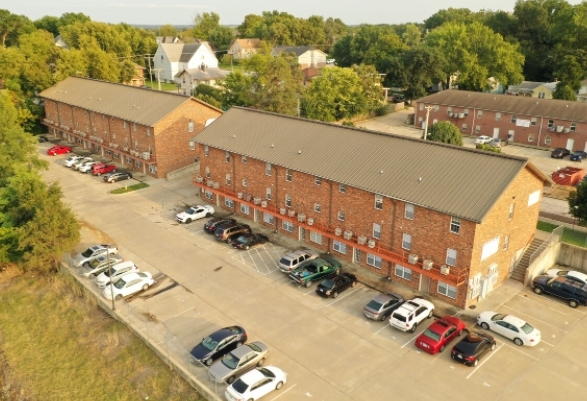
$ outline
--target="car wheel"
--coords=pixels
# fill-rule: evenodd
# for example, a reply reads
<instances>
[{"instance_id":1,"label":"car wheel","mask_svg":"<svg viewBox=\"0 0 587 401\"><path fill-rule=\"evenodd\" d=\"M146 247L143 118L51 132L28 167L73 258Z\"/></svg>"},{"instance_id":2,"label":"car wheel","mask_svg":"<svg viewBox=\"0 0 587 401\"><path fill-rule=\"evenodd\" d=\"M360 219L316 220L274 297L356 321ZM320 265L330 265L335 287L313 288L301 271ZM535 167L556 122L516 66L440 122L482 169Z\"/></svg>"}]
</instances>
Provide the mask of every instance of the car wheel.
<instances>
[{"instance_id":1,"label":"car wheel","mask_svg":"<svg viewBox=\"0 0 587 401\"><path fill-rule=\"evenodd\" d=\"M142 288L144 292L145 291L149 288L149 287L148 283L147 285L146 283L145 286L144 284Z\"/></svg>"},{"instance_id":2,"label":"car wheel","mask_svg":"<svg viewBox=\"0 0 587 401\"><path fill-rule=\"evenodd\" d=\"M210 217L211 215L212 214L208 212L206 215L206 217Z\"/></svg>"},{"instance_id":3,"label":"car wheel","mask_svg":"<svg viewBox=\"0 0 587 401\"><path fill-rule=\"evenodd\" d=\"M244 246L246 247L243 249L248 250L251 248L249 246Z\"/></svg>"},{"instance_id":4,"label":"car wheel","mask_svg":"<svg viewBox=\"0 0 587 401\"><path fill-rule=\"evenodd\" d=\"M309 280L304 284L306 288L310 288L312 284L313 283Z\"/></svg>"},{"instance_id":5,"label":"car wheel","mask_svg":"<svg viewBox=\"0 0 587 401\"><path fill-rule=\"evenodd\" d=\"M572 299L568 301L568 303L571 308L577 308L578 304L579 305L578 301L577 301L573 299Z\"/></svg>"},{"instance_id":6,"label":"car wheel","mask_svg":"<svg viewBox=\"0 0 587 401\"><path fill-rule=\"evenodd\" d=\"M127 176L126 179L128 180L132 178L131 176Z\"/></svg>"},{"instance_id":7,"label":"car wheel","mask_svg":"<svg viewBox=\"0 0 587 401\"><path fill-rule=\"evenodd\" d=\"M478 365L478 359L475 359L474 363L473 361L473 367L477 367Z\"/></svg>"},{"instance_id":8,"label":"car wheel","mask_svg":"<svg viewBox=\"0 0 587 401\"><path fill-rule=\"evenodd\" d=\"M355 281L354 280L351 284L351 288L354 288L356 286L357 282Z\"/></svg>"},{"instance_id":9,"label":"car wheel","mask_svg":"<svg viewBox=\"0 0 587 401\"><path fill-rule=\"evenodd\" d=\"M533 291L534 291L535 294L541 295L543 292L543 290L539 287L534 287Z\"/></svg>"},{"instance_id":10,"label":"car wheel","mask_svg":"<svg viewBox=\"0 0 587 401\"><path fill-rule=\"evenodd\" d=\"M281 389L283 386L283 382L281 381L279 382L278 382L275 388L277 390Z\"/></svg>"},{"instance_id":11,"label":"car wheel","mask_svg":"<svg viewBox=\"0 0 587 401\"><path fill-rule=\"evenodd\" d=\"M443 352L445 348L445 345L442 345L439 351L439 352Z\"/></svg>"},{"instance_id":12,"label":"car wheel","mask_svg":"<svg viewBox=\"0 0 587 401\"><path fill-rule=\"evenodd\" d=\"M495 342L493 345L492 343L491 350L495 350L496 346Z\"/></svg>"},{"instance_id":13,"label":"car wheel","mask_svg":"<svg viewBox=\"0 0 587 401\"><path fill-rule=\"evenodd\" d=\"M516 338L512 341L518 346L520 346L524 345L523 341L520 338Z\"/></svg>"},{"instance_id":14,"label":"car wheel","mask_svg":"<svg viewBox=\"0 0 587 401\"><path fill-rule=\"evenodd\" d=\"M429 313L428 317L427 318L429 319L433 317L433 311L432 309Z\"/></svg>"},{"instance_id":15,"label":"car wheel","mask_svg":"<svg viewBox=\"0 0 587 401\"><path fill-rule=\"evenodd\" d=\"M115 297L116 302L117 301L123 298L122 297L120 294L119 295L118 293Z\"/></svg>"},{"instance_id":16,"label":"car wheel","mask_svg":"<svg viewBox=\"0 0 587 401\"><path fill-rule=\"evenodd\" d=\"M231 244L231 239L229 238L227 238L226 242L229 244Z\"/></svg>"},{"instance_id":17,"label":"car wheel","mask_svg":"<svg viewBox=\"0 0 587 401\"><path fill-rule=\"evenodd\" d=\"M384 314L382 314L380 318L380 321L382 321L386 320L387 316Z\"/></svg>"},{"instance_id":18,"label":"car wheel","mask_svg":"<svg viewBox=\"0 0 587 401\"><path fill-rule=\"evenodd\" d=\"M97 173L97 176L101 177L99 176L103 175L101 173Z\"/></svg>"},{"instance_id":19,"label":"car wheel","mask_svg":"<svg viewBox=\"0 0 587 401\"><path fill-rule=\"evenodd\" d=\"M256 366L259 367L263 366L265 359L263 358L258 361Z\"/></svg>"},{"instance_id":20,"label":"car wheel","mask_svg":"<svg viewBox=\"0 0 587 401\"><path fill-rule=\"evenodd\" d=\"M332 298L337 298L338 296L338 292L336 291L335 290L332 294Z\"/></svg>"},{"instance_id":21,"label":"car wheel","mask_svg":"<svg viewBox=\"0 0 587 401\"><path fill-rule=\"evenodd\" d=\"M485 330L489 330L489 325L485 322L483 322L479 325Z\"/></svg>"},{"instance_id":22,"label":"car wheel","mask_svg":"<svg viewBox=\"0 0 587 401\"><path fill-rule=\"evenodd\" d=\"M188 224L192 222L192 220L191 219L187 219L186 222L187 224L188 222Z\"/></svg>"},{"instance_id":23,"label":"car wheel","mask_svg":"<svg viewBox=\"0 0 587 401\"><path fill-rule=\"evenodd\" d=\"M210 358L206 360L205 363L206 366L211 366L213 362L212 358Z\"/></svg>"},{"instance_id":24,"label":"car wheel","mask_svg":"<svg viewBox=\"0 0 587 401\"><path fill-rule=\"evenodd\" d=\"M234 376L230 376L226 381L229 385L233 383L235 379L235 377Z\"/></svg>"},{"instance_id":25,"label":"car wheel","mask_svg":"<svg viewBox=\"0 0 587 401\"><path fill-rule=\"evenodd\" d=\"M417 327L417 323L414 323L411 329L410 330L411 333L414 333L415 332Z\"/></svg>"}]
</instances>

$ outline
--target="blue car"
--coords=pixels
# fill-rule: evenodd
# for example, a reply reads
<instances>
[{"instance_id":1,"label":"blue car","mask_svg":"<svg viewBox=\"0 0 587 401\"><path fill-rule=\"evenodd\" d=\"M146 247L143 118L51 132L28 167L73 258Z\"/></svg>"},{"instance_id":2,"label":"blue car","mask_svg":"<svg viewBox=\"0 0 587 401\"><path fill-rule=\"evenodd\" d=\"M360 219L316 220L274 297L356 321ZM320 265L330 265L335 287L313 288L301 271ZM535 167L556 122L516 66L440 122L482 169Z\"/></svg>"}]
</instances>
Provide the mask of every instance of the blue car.
<instances>
[{"instance_id":1,"label":"blue car","mask_svg":"<svg viewBox=\"0 0 587 401\"><path fill-rule=\"evenodd\" d=\"M583 151L574 151L570 156L570 160L573 161L581 161L585 158L587 157L587 153Z\"/></svg>"}]
</instances>

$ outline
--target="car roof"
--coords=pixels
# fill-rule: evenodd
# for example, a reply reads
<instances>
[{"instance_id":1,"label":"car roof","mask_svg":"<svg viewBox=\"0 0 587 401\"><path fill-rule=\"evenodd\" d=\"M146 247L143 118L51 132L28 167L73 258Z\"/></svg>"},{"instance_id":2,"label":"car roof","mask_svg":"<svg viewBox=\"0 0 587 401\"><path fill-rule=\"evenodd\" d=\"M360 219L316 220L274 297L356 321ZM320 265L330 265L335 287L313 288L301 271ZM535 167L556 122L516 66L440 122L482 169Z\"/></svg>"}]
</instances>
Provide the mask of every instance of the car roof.
<instances>
[{"instance_id":1,"label":"car roof","mask_svg":"<svg viewBox=\"0 0 587 401\"><path fill-rule=\"evenodd\" d=\"M513 325L517 327L522 327L522 326L527 323L523 320L514 316L510 315L506 315L502 320Z\"/></svg>"},{"instance_id":2,"label":"car roof","mask_svg":"<svg viewBox=\"0 0 587 401\"><path fill-rule=\"evenodd\" d=\"M231 352L231 354L238 358L240 358L246 355L252 351L253 349L246 344L239 347L238 347Z\"/></svg>"},{"instance_id":3,"label":"car roof","mask_svg":"<svg viewBox=\"0 0 587 401\"><path fill-rule=\"evenodd\" d=\"M221 340L231 335L236 334L235 331L236 330L238 334L242 333L244 331L241 327L237 326L231 326L223 328L222 328L210 334L209 337L210 337L215 340Z\"/></svg>"},{"instance_id":4,"label":"car roof","mask_svg":"<svg viewBox=\"0 0 587 401\"><path fill-rule=\"evenodd\" d=\"M130 261L125 261L112 266L113 267L111 268L116 270L128 267L134 266L134 262Z\"/></svg>"},{"instance_id":5,"label":"car roof","mask_svg":"<svg viewBox=\"0 0 587 401\"><path fill-rule=\"evenodd\" d=\"M428 328L435 332L437 333L442 334L443 334L451 328L455 326L451 323L442 319L441 319L434 321Z\"/></svg>"},{"instance_id":6,"label":"car roof","mask_svg":"<svg viewBox=\"0 0 587 401\"><path fill-rule=\"evenodd\" d=\"M240 380L244 382L248 385L249 385L253 384L266 377L259 371L260 370L255 369L245 373L242 377L241 375Z\"/></svg>"}]
</instances>

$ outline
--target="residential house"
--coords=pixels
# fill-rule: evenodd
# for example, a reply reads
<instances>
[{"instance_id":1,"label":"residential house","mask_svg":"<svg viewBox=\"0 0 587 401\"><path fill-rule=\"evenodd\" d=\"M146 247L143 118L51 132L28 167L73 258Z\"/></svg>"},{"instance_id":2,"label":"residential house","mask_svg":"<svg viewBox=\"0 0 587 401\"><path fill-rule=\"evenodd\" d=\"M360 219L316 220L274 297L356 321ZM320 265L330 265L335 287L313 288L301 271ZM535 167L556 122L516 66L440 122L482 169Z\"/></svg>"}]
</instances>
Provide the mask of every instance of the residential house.
<instances>
[{"instance_id":1,"label":"residential house","mask_svg":"<svg viewBox=\"0 0 587 401\"><path fill-rule=\"evenodd\" d=\"M176 94L109 82L77 77L70 77L39 94L43 100L45 111L45 117L42 121L51 134L68 142L119 164L128 169L138 171L156 178L164 178L170 173L194 164L194 154L189 147L191 139L204 128L207 121L221 115L222 111L197 99Z\"/></svg>"},{"instance_id":2,"label":"residential house","mask_svg":"<svg viewBox=\"0 0 587 401\"><path fill-rule=\"evenodd\" d=\"M54 42L55 46L68 50L69 48L69 46L60 35L59 35L54 38Z\"/></svg>"},{"instance_id":3,"label":"residential house","mask_svg":"<svg viewBox=\"0 0 587 401\"><path fill-rule=\"evenodd\" d=\"M454 90L447 90L416 100L414 124L423 128L428 114L430 125L440 121L448 121L459 127L464 135L476 136L485 135L521 144L549 148L563 147L570 150L587 149L587 103L550 99L539 99L531 97L512 96Z\"/></svg>"},{"instance_id":4,"label":"residential house","mask_svg":"<svg viewBox=\"0 0 587 401\"><path fill-rule=\"evenodd\" d=\"M218 68L218 59L208 43L204 41L187 44L179 43L165 44L163 43L159 45L154 57L154 71L159 73L159 80L167 82L174 83L176 74L183 70L198 68Z\"/></svg>"},{"instance_id":5,"label":"residential house","mask_svg":"<svg viewBox=\"0 0 587 401\"><path fill-rule=\"evenodd\" d=\"M135 86L142 87L140 86L145 86L145 79L144 75L145 67L135 63L136 74L135 75L129 82L125 82L125 84Z\"/></svg>"},{"instance_id":6,"label":"residential house","mask_svg":"<svg viewBox=\"0 0 587 401\"><path fill-rule=\"evenodd\" d=\"M587 79L586 79L581 82L581 87L578 92L577 97L577 101L580 102L587 102Z\"/></svg>"},{"instance_id":7,"label":"residential house","mask_svg":"<svg viewBox=\"0 0 587 401\"><path fill-rule=\"evenodd\" d=\"M173 36L156 36L156 42L157 44L166 43L166 44L173 43L183 43L180 39L179 37Z\"/></svg>"},{"instance_id":8,"label":"residential house","mask_svg":"<svg viewBox=\"0 0 587 401\"><path fill-rule=\"evenodd\" d=\"M231 55L235 60L242 59L246 59L257 53L260 47L261 40L257 38L245 38L243 39L234 39L230 45L228 49L227 54Z\"/></svg>"},{"instance_id":9,"label":"residential house","mask_svg":"<svg viewBox=\"0 0 587 401\"><path fill-rule=\"evenodd\" d=\"M207 68L205 67L201 68L195 67L197 68L187 69L177 73L175 77L175 81L182 94L187 95L191 95L196 87L200 84L204 84L212 86L217 86L218 82L224 80L229 73L228 71L217 68Z\"/></svg>"},{"instance_id":10,"label":"residential house","mask_svg":"<svg viewBox=\"0 0 587 401\"><path fill-rule=\"evenodd\" d=\"M302 69L310 67L321 68L326 65L326 59L327 55L320 50L307 46L275 46L272 51L272 55L276 56L283 53L291 53L295 54Z\"/></svg>"},{"instance_id":11,"label":"residential house","mask_svg":"<svg viewBox=\"0 0 587 401\"><path fill-rule=\"evenodd\" d=\"M557 82L552 82L548 83L540 82L524 81L518 85L509 85L506 94L511 95L526 97L530 97L544 99L551 99L553 98L552 94L556 88Z\"/></svg>"},{"instance_id":12,"label":"residential house","mask_svg":"<svg viewBox=\"0 0 587 401\"><path fill-rule=\"evenodd\" d=\"M526 159L517 157L298 118L234 106L193 138L196 156L200 159L200 174L194 177L194 184L201 189L201 199L244 219L249 219L308 245L330 253L335 257L462 308L472 305L506 280L534 236L543 188L547 178Z\"/></svg>"}]
</instances>

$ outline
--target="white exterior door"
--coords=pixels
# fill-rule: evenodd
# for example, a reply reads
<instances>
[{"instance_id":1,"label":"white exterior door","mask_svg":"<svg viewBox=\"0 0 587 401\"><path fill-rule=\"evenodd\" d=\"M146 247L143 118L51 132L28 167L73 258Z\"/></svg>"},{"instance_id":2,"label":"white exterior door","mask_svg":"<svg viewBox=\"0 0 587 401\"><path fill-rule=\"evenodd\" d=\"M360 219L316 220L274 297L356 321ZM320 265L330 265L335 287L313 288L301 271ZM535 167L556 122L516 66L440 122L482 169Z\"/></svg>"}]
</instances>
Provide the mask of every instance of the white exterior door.
<instances>
[{"instance_id":1,"label":"white exterior door","mask_svg":"<svg viewBox=\"0 0 587 401\"><path fill-rule=\"evenodd\" d=\"M493 138L499 138L499 128L494 128L493 131Z\"/></svg>"},{"instance_id":2,"label":"white exterior door","mask_svg":"<svg viewBox=\"0 0 587 401\"><path fill-rule=\"evenodd\" d=\"M584 151L587 152L587 141L585 145Z\"/></svg>"},{"instance_id":3,"label":"white exterior door","mask_svg":"<svg viewBox=\"0 0 587 401\"><path fill-rule=\"evenodd\" d=\"M574 139L572 138L568 138L567 140L566 149L572 152L573 150L574 143Z\"/></svg>"},{"instance_id":4,"label":"white exterior door","mask_svg":"<svg viewBox=\"0 0 587 401\"><path fill-rule=\"evenodd\" d=\"M508 141L509 143L513 143L514 142L514 138L515 132L514 130L509 130L508 133Z\"/></svg>"}]
</instances>

